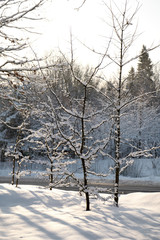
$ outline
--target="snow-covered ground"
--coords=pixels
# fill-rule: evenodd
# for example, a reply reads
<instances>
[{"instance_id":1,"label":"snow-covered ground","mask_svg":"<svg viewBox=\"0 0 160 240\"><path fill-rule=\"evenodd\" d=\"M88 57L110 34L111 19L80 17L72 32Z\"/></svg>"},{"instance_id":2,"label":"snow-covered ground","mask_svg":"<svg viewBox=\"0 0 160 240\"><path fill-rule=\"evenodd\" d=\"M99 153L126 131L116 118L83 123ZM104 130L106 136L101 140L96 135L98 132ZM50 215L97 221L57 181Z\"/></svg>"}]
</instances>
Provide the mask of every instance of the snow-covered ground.
<instances>
[{"instance_id":1,"label":"snow-covered ground","mask_svg":"<svg viewBox=\"0 0 160 240\"><path fill-rule=\"evenodd\" d=\"M126 195L122 195L120 198L120 204L119 208L114 207L111 202L104 202L95 199L91 199L91 206L92 210L88 212L85 211L85 203L84 196L80 197L78 192L71 192L59 190L53 190L51 191L43 187L23 185L17 188L14 186L7 184L0 184L0 240L15 240L19 239L34 240L89 240L105 240L114 239L122 240L126 239L133 240L160 240L160 193L134 193Z\"/></svg>"}]
</instances>

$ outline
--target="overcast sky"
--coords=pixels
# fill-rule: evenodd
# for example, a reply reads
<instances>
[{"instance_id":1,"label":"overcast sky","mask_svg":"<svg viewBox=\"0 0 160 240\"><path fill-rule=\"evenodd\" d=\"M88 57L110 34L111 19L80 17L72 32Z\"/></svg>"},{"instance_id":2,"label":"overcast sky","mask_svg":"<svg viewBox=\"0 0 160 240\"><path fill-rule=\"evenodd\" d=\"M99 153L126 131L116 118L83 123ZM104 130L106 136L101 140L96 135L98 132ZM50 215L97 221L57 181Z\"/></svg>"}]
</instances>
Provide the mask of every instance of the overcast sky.
<instances>
[{"instance_id":1,"label":"overcast sky","mask_svg":"<svg viewBox=\"0 0 160 240\"><path fill-rule=\"evenodd\" d=\"M36 48L38 48L40 54L44 54L48 53L52 50L54 50L58 47L65 53L69 52L70 45L69 43L70 33L70 29L72 29L73 36L93 48L100 50L105 48L105 44L107 43L106 36L110 37L110 31L108 26L103 21L109 22L109 16L107 10L103 5L101 0L87 0L83 6L78 12L75 8L79 6L84 0L54 0L51 4L49 1L49 7L45 9L45 14L49 21L45 21L40 27L40 31L44 34L36 42ZM129 54L133 55L139 53L141 49L143 44L149 47L156 45L160 42L160 26L159 28L160 20L160 0L140 0L139 2L141 7L136 15L132 26L130 31L133 32L138 22L137 33L142 33L134 43L132 50ZM96 56L94 60L93 54L88 52L88 50L80 44L79 45L75 39L73 42L75 52L75 56L77 59L85 64L96 64ZM149 54L154 63L160 60L160 50L158 49ZM134 11L137 0L128 0L130 8L130 12ZM123 9L123 4L124 0L115 1L118 6ZM109 0L104 1L109 4L110 0Z\"/></svg>"}]
</instances>

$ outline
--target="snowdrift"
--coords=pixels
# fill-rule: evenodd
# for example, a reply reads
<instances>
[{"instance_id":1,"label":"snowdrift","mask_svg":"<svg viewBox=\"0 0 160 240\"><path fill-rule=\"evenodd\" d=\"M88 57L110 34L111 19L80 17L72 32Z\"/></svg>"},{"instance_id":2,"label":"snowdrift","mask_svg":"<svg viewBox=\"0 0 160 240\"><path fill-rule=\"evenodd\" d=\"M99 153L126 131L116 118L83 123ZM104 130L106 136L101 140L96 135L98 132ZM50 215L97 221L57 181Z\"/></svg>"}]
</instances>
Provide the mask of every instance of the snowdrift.
<instances>
[{"instance_id":1,"label":"snowdrift","mask_svg":"<svg viewBox=\"0 0 160 240\"><path fill-rule=\"evenodd\" d=\"M91 206L92 210L89 212L85 212L85 202L84 198L79 196L78 192L63 191L54 189L51 191L43 187L23 185L17 188L14 186L7 184L0 184L0 240L15 240L19 239L34 240L74 240L78 239L85 240L100 240L117 239L122 240L126 239L139 240L158 240L160 235L160 193L134 193L126 195L122 195L120 198L120 207L118 208L114 207L112 202L105 202L95 199L91 199Z\"/></svg>"}]
</instances>

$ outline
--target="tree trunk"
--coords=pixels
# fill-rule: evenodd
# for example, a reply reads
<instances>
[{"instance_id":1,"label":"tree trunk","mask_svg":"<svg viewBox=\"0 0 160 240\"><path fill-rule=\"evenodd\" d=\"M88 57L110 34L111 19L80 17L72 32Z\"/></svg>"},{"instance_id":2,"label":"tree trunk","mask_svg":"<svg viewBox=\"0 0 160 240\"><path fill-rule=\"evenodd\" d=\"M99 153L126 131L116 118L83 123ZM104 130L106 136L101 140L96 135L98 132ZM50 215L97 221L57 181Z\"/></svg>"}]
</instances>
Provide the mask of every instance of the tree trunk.
<instances>
[{"instance_id":1,"label":"tree trunk","mask_svg":"<svg viewBox=\"0 0 160 240\"><path fill-rule=\"evenodd\" d=\"M85 160L83 159L81 159L82 163L83 170L84 180L84 186L86 201L86 211L90 211L90 202L88 188L87 173L86 169Z\"/></svg>"},{"instance_id":2,"label":"tree trunk","mask_svg":"<svg viewBox=\"0 0 160 240\"><path fill-rule=\"evenodd\" d=\"M19 179L17 177L16 182L16 187L18 187Z\"/></svg>"},{"instance_id":3,"label":"tree trunk","mask_svg":"<svg viewBox=\"0 0 160 240\"><path fill-rule=\"evenodd\" d=\"M118 207L118 203L119 197L118 198L119 190L119 177L120 167L120 163L117 161L115 168L115 177L114 192L114 202L116 207Z\"/></svg>"},{"instance_id":4,"label":"tree trunk","mask_svg":"<svg viewBox=\"0 0 160 240\"><path fill-rule=\"evenodd\" d=\"M81 138L82 136L82 141L81 146L80 153L83 154L85 147L85 129L84 118L86 106L87 96L87 86L85 86L84 92L83 109L82 108L83 117L81 119L81 125L82 133ZM85 161L85 159L81 158L83 171L84 181L84 186L86 201L86 211L89 211L90 209L90 198L88 190L87 172Z\"/></svg>"},{"instance_id":5,"label":"tree trunk","mask_svg":"<svg viewBox=\"0 0 160 240\"><path fill-rule=\"evenodd\" d=\"M117 98L116 117L116 131L115 138L116 143L115 164L115 175L114 196L114 200L115 206L119 207L118 206L119 196L118 198L119 190L119 182L120 164L119 160L120 158L120 149L121 133L120 129L121 111L121 101L122 95L121 97L122 85L122 79L123 61L123 56L124 38L123 34L124 36L125 20L125 11L124 11L122 24L121 27L120 46L120 55L119 72L118 85Z\"/></svg>"},{"instance_id":6,"label":"tree trunk","mask_svg":"<svg viewBox=\"0 0 160 240\"><path fill-rule=\"evenodd\" d=\"M18 175L20 171L20 163L18 159L18 167L17 174L16 183L16 187L18 187L19 180Z\"/></svg>"},{"instance_id":7,"label":"tree trunk","mask_svg":"<svg viewBox=\"0 0 160 240\"><path fill-rule=\"evenodd\" d=\"M116 154L115 161L116 161L115 166L115 176L114 191L114 200L115 206L119 207L118 206L118 202L119 198L118 196L119 192L119 180L120 164L119 160L120 158L120 110L118 110L117 113L117 121L116 125L117 123L116 130L116 152L115 156Z\"/></svg>"},{"instance_id":8,"label":"tree trunk","mask_svg":"<svg viewBox=\"0 0 160 240\"><path fill-rule=\"evenodd\" d=\"M142 146L142 135L141 137L142 133L141 131L142 127L142 108L141 103L138 102L138 128L139 126L138 135L138 149L141 150ZM139 157L140 159L140 156Z\"/></svg>"},{"instance_id":9,"label":"tree trunk","mask_svg":"<svg viewBox=\"0 0 160 240\"><path fill-rule=\"evenodd\" d=\"M15 157L13 157L13 162L12 175L12 179L11 184L14 185L15 173Z\"/></svg>"},{"instance_id":10,"label":"tree trunk","mask_svg":"<svg viewBox=\"0 0 160 240\"><path fill-rule=\"evenodd\" d=\"M51 161L50 172L51 172L50 175L50 184L54 184L53 183L53 161L49 160ZM52 186L50 185L50 190L52 190Z\"/></svg>"}]
</instances>

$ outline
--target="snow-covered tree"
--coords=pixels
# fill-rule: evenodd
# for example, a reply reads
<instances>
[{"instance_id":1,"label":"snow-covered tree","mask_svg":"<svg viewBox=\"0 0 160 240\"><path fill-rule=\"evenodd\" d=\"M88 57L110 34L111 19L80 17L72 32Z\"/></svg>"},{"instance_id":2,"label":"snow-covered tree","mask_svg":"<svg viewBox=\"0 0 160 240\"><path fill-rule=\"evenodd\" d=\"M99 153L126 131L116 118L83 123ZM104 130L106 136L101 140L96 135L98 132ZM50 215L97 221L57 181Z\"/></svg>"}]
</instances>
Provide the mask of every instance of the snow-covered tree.
<instances>
[{"instance_id":1,"label":"snow-covered tree","mask_svg":"<svg viewBox=\"0 0 160 240\"><path fill-rule=\"evenodd\" d=\"M38 15L36 15L36 10L41 7L44 2L43 0L31 1L26 1L22 0L18 1L6 0L2 0L0 3L0 24L1 46L0 51L1 55L0 60L0 79L1 77L0 97L4 105L2 106L6 107L5 103L6 104L11 103L14 98L18 98L18 96L14 96L15 92L18 94L22 94L22 88L20 93L15 89L22 84L26 78L25 71L31 71L33 66L28 68L26 64L34 63L35 59L31 59L31 56L26 56L26 52L22 53L28 46L27 39L23 38L25 32L31 32L29 21L32 21L38 19Z\"/></svg>"},{"instance_id":2,"label":"snow-covered tree","mask_svg":"<svg viewBox=\"0 0 160 240\"><path fill-rule=\"evenodd\" d=\"M44 4L44 0L27 1L23 0L2 0L0 3L0 31L1 41L0 54L1 52L0 61L0 77L1 81L0 85L0 90L1 108L0 112L1 136L0 134L1 141L5 142L5 148L7 148L0 152L8 152L7 147L7 143L12 143L10 144L16 145L16 140L19 134L18 133L22 127L23 121L28 115L28 111L31 103L27 102L27 98L24 92L29 82L29 74L26 73L29 72L33 74L35 70L39 69L39 66L36 66L37 60L31 57L31 55L26 55L26 50L28 46L28 38L23 36L36 32L31 27L30 22L41 19L40 15L37 14L37 10ZM14 151L14 155L16 154ZM28 97L29 100L29 94Z\"/></svg>"},{"instance_id":3,"label":"snow-covered tree","mask_svg":"<svg viewBox=\"0 0 160 240\"><path fill-rule=\"evenodd\" d=\"M115 150L115 156L114 158L115 166L114 201L116 206L118 206L119 182L119 178L120 174L124 168L124 164L126 161L126 167L130 163L130 159L134 156L145 155L146 152L141 149L141 145L134 154L132 151L127 155L124 156L123 151L123 142L128 140L123 138L123 120L127 114L128 109L136 104L140 98L139 94L135 93L132 97L127 97L127 94L124 88L127 79L124 74L124 68L134 60L139 58L138 72L139 82L143 80L149 81L149 86L147 91L153 91L155 90L153 82L151 78L152 76L152 66L151 61L147 53L153 49L146 49L144 46L140 55L136 56L129 57L129 51L136 37L136 28L137 27L133 28L135 23L134 19L137 12L139 8L139 3L135 2L137 3L134 11L133 8L130 8L130 1L125 0L122 8L114 2L110 2L110 6L106 1L105 5L110 12L111 20L109 24L112 28L112 38L108 41L110 41L110 46L114 45L114 50L108 51L106 55L106 58L117 66L119 72L116 78L116 83L114 86L116 90L116 93L113 100L114 103L113 108L113 114L115 122L115 132L114 136ZM133 90L137 91L142 88L134 87L134 83L137 81L137 77L133 68L132 68L129 74L130 83L133 79L133 85L130 85ZM141 116L141 111L139 111L139 118L138 116L140 126L139 128L140 130L142 125ZM141 136L141 129L139 132L139 140ZM147 92L146 91L142 91L141 95ZM146 72L143 69L143 64L145 67ZM135 146L134 150L137 148Z\"/></svg>"},{"instance_id":4,"label":"snow-covered tree","mask_svg":"<svg viewBox=\"0 0 160 240\"><path fill-rule=\"evenodd\" d=\"M138 90L134 93L137 95L139 90L139 94L145 93L148 92L155 92L155 83L153 81L153 65L150 58L149 59L149 54L147 50L146 46L143 45L139 58L138 66L137 71L137 84L136 89Z\"/></svg>"},{"instance_id":5,"label":"snow-covered tree","mask_svg":"<svg viewBox=\"0 0 160 240\"><path fill-rule=\"evenodd\" d=\"M138 63L137 72L135 72L133 66L131 69L128 75L127 80L127 88L130 92L133 97L143 95L146 93L151 93L149 94L147 96L148 99L148 96L152 97L156 95L156 90L155 83L153 80L153 65L151 59L149 58L149 54L147 49L146 46L143 45L143 46L138 59Z\"/></svg>"},{"instance_id":6,"label":"snow-covered tree","mask_svg":"<svg viewBox=\"0 0 160 240\"><path fill-rule=\"evenodd\" d=\"M132 67L127 77L127 82L126 86L128 93L132 99L133 98L139 96L137 100L134 105L134 111L133 111L136 117L136 123L135 121L138 131L137 142L136 146L140 149L145 141L143 136L143 127L146 123L146 112L151 114L151 111L154 116L157 115L157 104L158 98L154 79L153 66L151 59L149 58L149 54L146 47L143 44L143 46L138 59L138 64L137 71L136 73L133 67ZM150 119L150 115L148 115L148 119ZM153 113L154 110L154 115Z\"/></svg>"},{"instance_id":7,"label":"snow-covered tree","mask_svg":"<svg viewBox=\"0 0 160 240\"><path fill-rule=\"evenodd\" d=\"M50 129L56 124L54 132L52 130L52 142L59 142L58 147L62 150L60 151L52 151L52 157L50 154L50 160L51 158L55 160L54 169L56 165L56 170L54 170L54 175L59 167L59 173L71 180L71 183L79 187L80 192L84 192L86 199L86 211L90 210L90 194L93 194L92 188L89 187L88 180L88 174L96 174L90 168L93 161L103 152L109 141L110 137L110 130L112 127L107 115L107 108L109 108L109 103L104 103L104 99L103 95L99 95L99 89L96 89L93 83L94 82L94 78L97 74L100 66L103 60L103 58L98 66L88 71L77 71L77 66L72 58L69 62L65 57L65 63L61 70L62 72L61 76L66 77L65 73L71 77L66 80L74 82L74 87L71 87L66 90L61 89L61 93L57 93L56 88L52 88L52 78L47 80L48 90L49 88L48 97L48 102L46 103L47 113L50 119ZM71 164L76 164L80 167L83 180L79 179L73 171L69 171L65 166ZM67 161L67 156L66 152L74 154L74 159ZM54 145L53 143L49 149L54 149ZM62 155L64 157L58 162ZM77 89L73 91L76 85ZM80 88L82 92L78 92ZM77 94L74 94L76 90ZM107 124L107 128L105 128ZM65 161L61 160L65 159Z\"/></svg>"}]
</instances>

